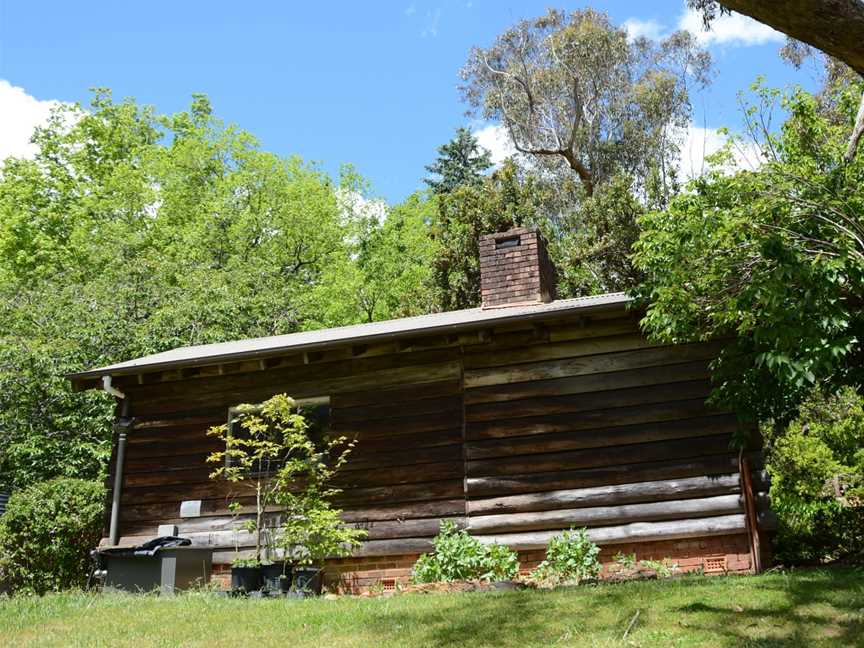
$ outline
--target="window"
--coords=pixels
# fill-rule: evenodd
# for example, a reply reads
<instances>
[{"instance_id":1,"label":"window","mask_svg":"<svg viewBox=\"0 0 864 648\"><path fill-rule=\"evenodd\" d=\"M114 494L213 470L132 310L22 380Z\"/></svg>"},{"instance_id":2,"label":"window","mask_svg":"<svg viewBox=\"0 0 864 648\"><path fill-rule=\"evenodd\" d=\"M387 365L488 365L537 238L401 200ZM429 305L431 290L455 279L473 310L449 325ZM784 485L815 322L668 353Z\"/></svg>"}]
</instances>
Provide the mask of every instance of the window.
<instances>
[{"instance_id":1,"label":"window","mask_svg":"<svg viewBox=\"0 0 864 648\"><path fill-rule=\"evenodd\" d=\"M308 433L311 439L317 444L328 438L330 431L330 396L296 399L297 409L305 418L308 424ZM235 406L228 410L228 436L236 438L250 433L241 425L243 415ZM279 468L282 462L279 458L269 458L264 461L264 465L258 465L252 470L252 474L268 474L276 472ZM247 407L243 413L260 414L261 408L254 408L250 411ZM226 465L232 465L232 457L226 455Z\"/></svg>"}]
</instances>

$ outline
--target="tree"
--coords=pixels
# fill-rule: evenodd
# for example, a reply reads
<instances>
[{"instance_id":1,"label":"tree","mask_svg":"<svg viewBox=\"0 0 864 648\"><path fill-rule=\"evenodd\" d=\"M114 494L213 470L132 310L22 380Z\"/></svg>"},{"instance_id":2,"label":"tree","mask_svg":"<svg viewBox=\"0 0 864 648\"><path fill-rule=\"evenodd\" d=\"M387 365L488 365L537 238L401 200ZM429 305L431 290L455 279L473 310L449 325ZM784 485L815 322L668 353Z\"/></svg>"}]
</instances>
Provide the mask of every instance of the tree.
<instances>
[{"instance_id":1,"label":"tree","mask_svg":"<svg viewBox=\"0 0 864 648\"><path fill-rule=\"evenodd\" d=\"M438 148L438 156L435 162L425 167L427 171L438 177L427 178L423 180L434 194L450 193L459 186L468 185L475 185L480 182L484 173L492 167L492 163L489 152L479 146L479 142L469 129L460 126L453 139Z\"/></svg>"},{"instance_id":2,"label":"tree","mask_svg":"<svg viewBox=\"0 0 864 648\"><path fill-rule=\"evenodd\" d=\"M864 76L864 48L860 47L864 39L864 4L858 0L796 0L792 2L785 0L688 0L689 6L701 12L707 27L721 13L735 11L768 25L792 38L807 43L846 64Z\"/></svg>"},{"instance_id":3,"label":"tree","mask_svg":"<svg viewBox=\"0 0 864 648\"><path fill-rule=\"evenodd\" d=\"M132 101L114 102L107 91L97 91L88 111L60 106L34 138L38 148L35 160L6 160L0 178L0 485L18 487L59 475L100 478L109 456L113 399L97 392L73 393L62 376L68 372L186 345L292 332L313 326L319 321L325 275L332 266L351 267L350 228L343 222L336 189L328 176L297 158L281 158L263 151L247 132L220 124L205 97L195 96L188 111L163 116ZM342 313L344 320L354 320L356 313Z\"/></svg>"},{"instance_id":4,"label":"tree","mask_svg":"<svg viewBox=\"0 0 864 648\"><path fill-rule=\"evenodd\" d=\"M860 75L864 76L864 49L861 45L864 40L864 4L859 0L797 0L793 3L782 0L688 0L689 6L702 12L704 22L707 28L719 13L735 11L751 17L787 35L791 40L805 43L844 63ZM849 138L844 158L847 163L853 158L864 132L864 94L862 94L853 128Z\"/></svg>"},{"instance_id":5,"label":"tree","mask_svg":"<svg viewBox=\"0 0 864 648\"><path fill-rule=\"evenodd\" d=\"M513 161L508 161L478 185L463 185L448 194L438 196L438 221L433 231L437 248L433 266L433 280L439 303L444 311L478 306L480 301L479 237L484 234L503 231L512 227L534 223L540 220L539 211L541 196L538 185L531 176L521 176Z\"/></svg>"},{"instance_id":6,"label":"tree","mask_svg":"<svg viewBox=\"0 0 864 648\"><path fill-rule=\"evenodd\" d=\"M782 425L794 416L799 405L817 383L829 390L843 384L862 385L862 343L864 327L860 304L864 303L864 212L860 188L864 178L864 161L860 156L847 163L844 159L846 133L854 119L862 84L835 87L833 103L846 117L842 121L820 112L817 98L799 89L785 94L757 86L759 102L744 112L751 127L770 122L770 116L759 113L779 106L790 115L778 133L760 130L764 162L756 171L723 172L723 154L715 159L717 166L674 200L666 212L648 213L639 221L643 231L636 246L635 263L647 276L639 292L649 306L642 325L654 338L672 342L721 338L730 340L715 365L715 400L755 420L773 420Z\"/></svg>"},{"instance_id":7,"label":"tree","mask_svg":"<svg viewBox=\"0 0 864 648\"><path fill-rule=\"evenodd\" d=\"M517 151L554 164L561 160L578 175L586 195L590 196L598 186L619 173L637 179L640 189L655 172L661 177L661 199L666 200L673 191L679 138L690 116L688 83L706 84L711 59L687 32L678 32L658 43L642 38L630 43L624 29L616 28L605 14L588 9L567 14L553 10L536 19L522 20L499 36L489 49L474 47L461 74L463 98L485 118L503 123Z\"/></svg>"}]
</instances>

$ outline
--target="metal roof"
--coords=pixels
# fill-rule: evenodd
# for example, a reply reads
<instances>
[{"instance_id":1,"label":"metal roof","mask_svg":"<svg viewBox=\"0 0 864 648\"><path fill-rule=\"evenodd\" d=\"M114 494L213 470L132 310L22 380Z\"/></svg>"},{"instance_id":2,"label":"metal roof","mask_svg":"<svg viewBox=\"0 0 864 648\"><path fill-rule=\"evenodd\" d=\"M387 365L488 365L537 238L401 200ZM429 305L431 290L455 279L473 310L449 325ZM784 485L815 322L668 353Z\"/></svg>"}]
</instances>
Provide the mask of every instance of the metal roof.
<instances>
[{"instance_id":1,"label":"metal roof","mask_svg":"<svg viewBox=\"0 0 864 648\"><path fill-rule=\"evenodd\" d=\"M539 319L557 315L580 314L626 307L630 300L624 293L611 293L594 296L558 300L550 302L489 309L476 308L297 333L210 344L183 347L127 361L68 375L70 379L79 380L111 375L125 375L170 368L186 367L271 356L285 352L324 348L339 344L371 342L420 334L448 333L515 321Z\"/></svg>"}]
</instances>

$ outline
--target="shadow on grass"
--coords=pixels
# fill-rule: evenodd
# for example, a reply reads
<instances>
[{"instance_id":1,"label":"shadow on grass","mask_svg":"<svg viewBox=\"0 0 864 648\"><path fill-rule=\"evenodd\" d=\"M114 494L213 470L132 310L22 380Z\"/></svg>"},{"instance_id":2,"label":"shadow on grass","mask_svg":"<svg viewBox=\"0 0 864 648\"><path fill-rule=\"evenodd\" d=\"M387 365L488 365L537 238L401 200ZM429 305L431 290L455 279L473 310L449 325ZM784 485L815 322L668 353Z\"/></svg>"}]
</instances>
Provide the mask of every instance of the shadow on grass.
<instances>
[{"instance_id":1,"label":"shadow on grass","mask_svg":"<svg viewBox=\"0 0 864 648\"><path fill-rule=\"evenodd\" d=\"M820 570L788 577L780 573L761 577L697 578L665 582L606 585L569 591L453 595L447 605L413 607L405 606L377 614L372 622L383 635L399 636L398 627L411 628L412 644L427 646L491 646L578 645L588 638L590 645L619 645L622 634L637 610L642 611L630 634L633 640L643 628L649 634L659 633L702 645L767 647L808 646L815 641L825 645L864 646L864 570Z\"/></svg>"},{"instance_id":2,"label":"shadow on grass","mask_svg":"<svg viewBox=\"0 0 864 648\"><path fill-rule=\"evenodd\" d=\"M756 578L760 601L753 601L750 593L741 593L741 600L697 601L677 607L677 612L682 614L684 623L727 639L729 644L752 647L798 647L810 645L815 641L836 646L864 646L864 569L815 569L791 574L773 574ZM767 631L771 636L753 637L753 633Z\"/></svg>"}]
</instances>

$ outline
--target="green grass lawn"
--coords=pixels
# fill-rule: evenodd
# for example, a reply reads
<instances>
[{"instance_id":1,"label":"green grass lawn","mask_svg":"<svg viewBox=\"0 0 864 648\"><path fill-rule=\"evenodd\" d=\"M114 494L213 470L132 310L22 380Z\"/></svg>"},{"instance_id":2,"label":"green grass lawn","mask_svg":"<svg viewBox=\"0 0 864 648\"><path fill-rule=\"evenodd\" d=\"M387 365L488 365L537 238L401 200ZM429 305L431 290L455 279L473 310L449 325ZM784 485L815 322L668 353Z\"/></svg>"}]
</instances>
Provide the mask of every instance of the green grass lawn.
<instances>
[{"instance_id":1,"label":"green grass lawn","mask_svg":"<svg viewBox=\"0 0 864 648\"><path fill-rule=\"evenodd\" d=\"M387 598L342 598L335 600L245 600L220 598L204 592L168 597L68 593L37 597L0 598L0 643L4 646L206 646L386 646L579 646L864 646L864 569L799 570L751 577L687 577L675 580L634 582L546 591L400 595ZM626 640L623 633L639 611Z\"/></svg>"}]
</instances>

